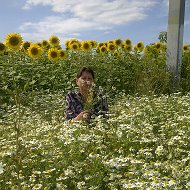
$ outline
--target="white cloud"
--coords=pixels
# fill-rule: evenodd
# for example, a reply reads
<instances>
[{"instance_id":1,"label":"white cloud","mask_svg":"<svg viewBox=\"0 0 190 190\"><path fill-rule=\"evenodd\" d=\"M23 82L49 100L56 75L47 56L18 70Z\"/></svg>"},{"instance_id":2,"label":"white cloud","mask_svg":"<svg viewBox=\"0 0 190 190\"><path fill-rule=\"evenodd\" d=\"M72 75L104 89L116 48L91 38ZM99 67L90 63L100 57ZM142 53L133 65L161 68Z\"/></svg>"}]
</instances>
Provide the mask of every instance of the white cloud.
<instances>
[{"instance_id":1,"label":"white cloud","mask_svg":"<svg viewBox=\"0 0 190 190\"><path fill-rule=\"evenodd\" d=\"M71 10L74 5L81 2L79 1L81 0L70 0L68 3L68 0L27 0L24 6L23 5L23 9L30 9L34 6L42 5L43 6L51 6L53 11L58 12L65 12Z\"/></svg>"},{"instance_id":2,"label":"white cloud","mask_svg":"<svg viewBox=\"0 0 190 190\"><path fill-rule=\"evenodd\" d=\"M43 33L50 32L54 34L56 34L54 33L68 35L71 33L75 33L86 30L91 30L94 28L96 28L98 30L107 30L111 28L111 27L102 25L97 22L92 22L85 20L81 20L78 18L72 18L64 19L61 17L49 16L51 17L47 17L43 20L37 23L27 22L20 26L20 30L23 31L29 31L34 30L40 32L38 33Z\"/></svg>"},{"instance_id":3,"label":"white cloud","mask_svg":"<svg viewBox=\"0 0 190 190\"><path fill-rule=\"evenodd\" d=\"M82 21L78 18L62 19L62 17L57 17L51 16L53 17L48 17L44 19L44 20L37 23L28 22L23 24L20 28L23 38L32 41L38 41L43 39L47 39L51 36L48 35L57 35L62 37L61 42L63 45L63 42L67 39L78 36L79 37L80 36L80 32L83 31L91 30L94 28L105 31L110 29L111 28L107 26L103 26L97 23L82 20Z\"/></svg>"},{"instance_id":4,"label":"white cloud","mask_svg":"<svg viewBox=\"0 0 190 190\"><path fill-rule=\"evenodd\" d=\"M85 0L87 1L81 0L27 0L23 8L24 10L30 9L34 6L50 6L52 10L52 15L55 11L57 16L49 16L41 19L37 22L27 22L20 26L20 30L24 33L29 36L30 31L33 31L39 35L44 36L51 32L53 34L61 34L66 36L70 36L71 34L75 34L79 35L81 31L100 30L107 34L111 30L117 25L122 25L126 24L140 20L145 19L147 16L146 12L156 4L159 0L146 0L146 2L143 0Z\"/></svg>"}]
</instances>

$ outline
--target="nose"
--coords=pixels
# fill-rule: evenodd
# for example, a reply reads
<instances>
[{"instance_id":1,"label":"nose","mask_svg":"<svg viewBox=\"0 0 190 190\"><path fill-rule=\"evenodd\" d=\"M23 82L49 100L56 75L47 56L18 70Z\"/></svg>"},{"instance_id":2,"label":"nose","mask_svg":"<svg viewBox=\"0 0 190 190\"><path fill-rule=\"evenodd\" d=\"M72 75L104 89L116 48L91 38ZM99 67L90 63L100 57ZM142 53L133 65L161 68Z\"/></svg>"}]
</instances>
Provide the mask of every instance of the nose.
<instances>
[{"instance_id":1,"label":"nose","mask_svg":"<svg viewBox=\"0 0 190 190\"><path fill-rule=\"evenodd\" d=\"M87 85L91 85L91 81L88 80L86 81Z\"/></svg>"}]
</instances>

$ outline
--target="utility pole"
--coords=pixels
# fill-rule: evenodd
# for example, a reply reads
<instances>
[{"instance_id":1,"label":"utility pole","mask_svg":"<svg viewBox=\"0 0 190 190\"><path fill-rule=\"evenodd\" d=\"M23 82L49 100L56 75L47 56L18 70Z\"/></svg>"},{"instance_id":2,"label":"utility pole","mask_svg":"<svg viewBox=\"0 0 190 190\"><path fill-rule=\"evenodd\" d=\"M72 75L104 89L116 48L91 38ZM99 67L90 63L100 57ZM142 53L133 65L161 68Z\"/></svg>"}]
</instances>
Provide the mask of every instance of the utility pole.
<instances>
[{"instance_id":1,"label":"utility pole","mask_svg":"<svg viewBox=\"0 0 190 190\"><path fill-rule=\"evenodd\" d=\"M173 87L175 90L178 89L180 80L181 67L182 57L183 35L184 29L184 25L185 5L185 0L169 0L169 13L168 22L167 41L167 54L166 65L168 70L172 73L173 77Z\"/></svg>"}]
</instances>

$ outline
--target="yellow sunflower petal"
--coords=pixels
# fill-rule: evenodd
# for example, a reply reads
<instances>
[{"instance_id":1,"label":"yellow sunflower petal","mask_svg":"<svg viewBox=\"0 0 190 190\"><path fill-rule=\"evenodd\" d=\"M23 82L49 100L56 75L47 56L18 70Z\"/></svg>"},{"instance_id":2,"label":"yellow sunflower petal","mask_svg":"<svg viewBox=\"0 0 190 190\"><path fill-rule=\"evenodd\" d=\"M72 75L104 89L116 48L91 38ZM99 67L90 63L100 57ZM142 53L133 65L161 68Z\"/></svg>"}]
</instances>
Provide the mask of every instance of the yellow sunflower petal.
<instances>
[{"instance_id":1,"label":"yellow sunflower petal","mask_svg":"<svg viewBox=\"0 0 190 190\"><path fill-rule=\"evenodd\" d=\"M119 51L115 51L113 55L115 56L113 57L120 58L121 56L121 55Z\"/></svg>"},{"instance_id":2,"label":"yellow sunflower petal","mask_svg":"<svg viewBox=\"0 0 190 190\"><path fill-rule=\"evenodd\" d=\"M53 37L52 35L49 39L49 43L53 46L58 46L60 43L60 41L58 37L53 35Z\"/></svg>"},{"instance_id":3,"label":"yellow sunflower petal","mask_svg":"<svg viewBox=\"0 0 190 190\"><path fill-rule=\"evenodd\" d=\"M125 45L131 45L132 47L132 43L130 39L126 39L124 42Z\"/></svg>"},{"instance_id":4,"label":"yellow sunflower petal","mask_svg":"<svg viewBox=\"0 0 190 190\"><path fill-rule=\"evenodd\" d=\"M5 43L8 48L12 50L16 50L15 51L20 49L22 42L22 38L20 34L16 33L10 33L12 34L8 34L5 39Z\"/></svg>"},{"instance_id":5,"label":"yellow sunflower petal","mask_svg":"<svg viewBox=\"0 0 190 190\"><path fill-rule=\"evenodd\" d=\"M42 54L43 53L43 49L39 46L36 44L31 44L29 48L28 49L28 53L31 58L35 59L39 58Z\"/></svg>"},{"instance_id":6,"label":"yellow sunflower petal","mask_svg":"<svg viewBox=\"0 0 190 190\"><path fill-rule=\"evenodd\" d=\"M144 50L144 46L143 42L138 42L136 45L137 50L140 52L142 52Z\"/></svg>"},{"instance_id":7,"label":"yellow sunflower petal","mask_svg":"<svg viewBox=\"0 0 190 190\"><path fill-rule=\"evenodd\" d=\"M22 43L22 48L25 52L29 53L27 51L30 46L32 43L28 41L26 41Z\"/></svg>"},{"instance_id":8,"label":"yellow sunflower petal","mask_svg":"<svg viewBox=\"0 0 190 190\"><path fill-rule=\"evenodd\" d=\"M97 42L94 40L90 40L90 41L92 48L96 48L97 46Z\"/></svg>"},{"instance_id":9,"label":"yellow sunflower petal","mask_svg":"<svg viewBox=\"0 0 190 190\"><path fill-rule=\"evenodd\" d=\"M73 42L75 43L71 43L69 46L70 49L74 51L76 51L80 49L79 44L78 42Z\"/></svg>"},{"instance_id":10,"label":"yellow sunflower petal","mask_svg":"<svg viewBox=\"0 0 190 190\"><path fill-rule=\"evenodd\" d=\"M132 51L132 45L128 45L126 43L123 47L123 50L128 52Z\"/></svg>"},{"instance_id":11,"label":"yellow sunflower petal","mask_svg":"<svg viewBox=\"0 0 190 190\"><path fill-rule=\"evenodd\" d=\"M82 50L87 52L88 51L92 48L92 46L90 42L88 41L83 41L81 44L81 48Z\"/></svg>"},{"instance_id":12,"label":"yellow sunflower petal","mask_svg":"<svg viewBox=\"0 0 190 190\"><path fill-rule=\"evenodd\" d=\"M183 51L186 52L190 50L190 49L189 45L183 45Z\"/></svg>"},{"instance_id":13,"label":"yellow sunflower petal","mask_svg":"<svg viewBox=\"0 0 190 190\"><path fill-rule=\"evenodd\" d=\"M98 49L99 48L105 44L102 42L101 41L98 45Z\"/></svg>"},{"instance_id":14,"label":"yellow sunflower petal","mask_svg":"<svg viewBox=\"0 0 190 190\"><path fill-rule=\"evenodd\" d=\"M162 44L159 42L158 42L154 44L155 48L158 49L158 50L162 48Z\"/></svg>"},{"instance_id":15,"label":"yellow sunflower petal","mask_svg":"<svg viewBox=\"0 0 190 190\"><path fill-rule=\"evenodd\" d=\"M111 52L115 50L116 48L116 46L112 43L108 43L107 50Z\"/></svg>"},{"instance_id":16,"label":"yellow sunflower petal","mask_svg":"<svg viewBox=\"0 0 190 190\"><path fill-rule=\"evenodd\" d=\"M6 48L5 44L1 42L0 43L0 54L5 52Z\"/></svg>"},{"instance_id":17,"label":"yellow sunflower petal","mask_svg":"<svg viewBox=\"0 0 190 190\"><path fill-rule=\"evenodd\" d=\"M60 56L59 58L60 55L59 50L56 48L50 48L48 51L48 56L49 60L55 61L59 60Z\"/></svg>"},{"instance_id":18,"label":"yellow sunflower petal","mask_svg":"<svg viewBox=\"0 0 190 190\"><path fill-rule=\"evenodd\" d=\"M49 42L47 40L43 40L42 39L41 44L43 48L47 48L49 46Z\"/></svg>"},{"instance_id":19,"label":"yellow sunflower petal","mask_svg":"<svg viewBox=\"0 0 190 190\"><path fill-rule=\"evenodd\" d=\"M102 53L106 53L107 51L107 47L104 45L99 48L101 54Z\"/></svg>"},{"instance_id":20,"label":"yellow sunflower petal","mask_svg":"<svg viewBox=\"0 0 190 190\"><path fill-rule=\"evenodd\" d=\"M114 44L117 46L122 46L123 43L121 39L116 39L115 41L114 39Z\"/></svg>"},{"instance_id":21,"label":"yellow sunflower petal","mask_svg":"<svg viewBox=\"0 0 190 190\"><path fill-rule=\"evenodd\" d=\"M65 59L67 56L67 51L63 50L59 50L59 55L60 59Z\"/></svg>"}]
</instances>

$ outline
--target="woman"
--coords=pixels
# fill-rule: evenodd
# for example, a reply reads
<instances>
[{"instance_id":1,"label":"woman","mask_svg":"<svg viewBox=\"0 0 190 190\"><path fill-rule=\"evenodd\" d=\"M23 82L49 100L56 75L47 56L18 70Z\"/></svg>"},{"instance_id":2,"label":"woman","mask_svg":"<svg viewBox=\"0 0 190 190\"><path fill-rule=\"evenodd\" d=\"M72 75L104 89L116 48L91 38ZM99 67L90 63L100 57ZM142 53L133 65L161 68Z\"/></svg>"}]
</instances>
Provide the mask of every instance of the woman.
<instances>
[{"instance_id":1,"label":"woman","mask_svg":"<svg viewBox=\"0 0 190 190\"><path fill-rule=\"evenodd\" d=\"M66 119L69 120L78 121L83 120L88 120L94 116L102 115L105 117L108 110L107 97L106 99L105 92L96 86L94 88L94 79L95 79L93 70L92 69L87 67L83 67L78 73L77 76L76 83L78 87L78 90L72 91L69 92L66 97Z\"/></svg>"}]
</instances>

